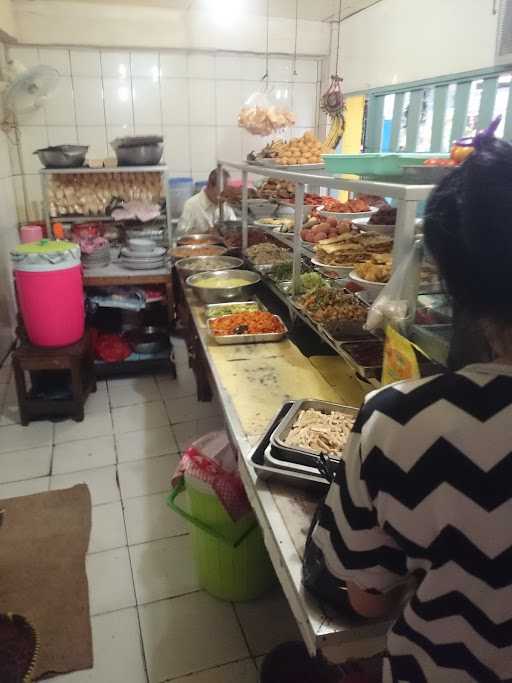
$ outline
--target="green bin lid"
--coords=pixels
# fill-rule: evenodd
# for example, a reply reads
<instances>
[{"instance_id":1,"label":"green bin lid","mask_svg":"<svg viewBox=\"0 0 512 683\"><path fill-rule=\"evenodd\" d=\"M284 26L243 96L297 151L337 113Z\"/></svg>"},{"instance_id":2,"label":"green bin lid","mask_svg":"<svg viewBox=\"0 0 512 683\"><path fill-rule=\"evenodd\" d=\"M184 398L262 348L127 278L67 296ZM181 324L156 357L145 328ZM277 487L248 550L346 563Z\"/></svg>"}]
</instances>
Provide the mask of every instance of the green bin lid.
<instances>
[{"instance_id":1,"label":"green bin lid","mask_svg":"<svg viewBox=\"0 0 512 683\"><path fill-rule=\"evenodd\" d=\"M43 239L36 242L27 243L18 245L11 253L26 254L50 254L64 252L77 248L77 244L67 241L62 241Z\"/></svg>"}]
</instances>

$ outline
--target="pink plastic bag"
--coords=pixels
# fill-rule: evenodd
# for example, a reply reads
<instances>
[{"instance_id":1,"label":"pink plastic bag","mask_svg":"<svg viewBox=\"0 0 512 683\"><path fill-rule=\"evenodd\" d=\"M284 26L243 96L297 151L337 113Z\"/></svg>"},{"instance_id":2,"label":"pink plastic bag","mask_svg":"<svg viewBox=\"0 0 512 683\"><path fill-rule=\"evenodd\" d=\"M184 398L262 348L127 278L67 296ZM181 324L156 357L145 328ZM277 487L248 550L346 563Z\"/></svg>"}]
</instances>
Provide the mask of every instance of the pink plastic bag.
<instances>
[{"instance_id":1,"label":"pink plastic bag","mask_svg":"<svg viewBox=\"0 0 512 683\"><path fill-rule=\"evenodd\" d=\"M194 442L190 448L183 454L178 467L172 479L172 485L174 489L181 484L185 475L195 478L208 484L216 494L227 512L234 521L238 521L251 510L242 481L238 472L237 458L225 431L218 431L209 433Z\"/></svg>"}]
</instances>

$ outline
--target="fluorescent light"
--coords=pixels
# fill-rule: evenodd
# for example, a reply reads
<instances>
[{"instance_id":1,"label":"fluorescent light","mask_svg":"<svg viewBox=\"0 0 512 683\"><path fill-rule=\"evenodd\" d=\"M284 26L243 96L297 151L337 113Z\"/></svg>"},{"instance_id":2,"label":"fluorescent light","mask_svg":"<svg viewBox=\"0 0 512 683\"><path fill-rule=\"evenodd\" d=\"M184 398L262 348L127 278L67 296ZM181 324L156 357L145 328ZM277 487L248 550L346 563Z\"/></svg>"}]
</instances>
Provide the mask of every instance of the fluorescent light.
<instances>
[{"instance_id":1,"label":"fluorescent light","mask_svg":"<svg viewBox=\"0 0 512 683\"><path fill-rule=\"evenodd\" d=\"M158 67L159 66L155 65L151 68L152 79L154 83L158 83L159 81L160 76L160 72Z\"/></svg>"},{"instance_id":2,"label":"fluorescent light","mask_svg":"<svg viewBox=\"0 0 512 683\"><path fill-rule=\"evenodd\" d=\"M118 88L118 96L120 101L123 102L127 102L129 99L130 92L128 87L126 86L122 86ZM135 90L134 92L134 98L135 96Z\"/></svg>"},{"instance_id":3,"label":"fluorescent light","mask_svg":"<svg viewBox=\"0 0 512 683\"><path fill-rule=\"evenodd\" d=\"M212 21L217 25L223 27L229 27L236 23L240 16L242 11L241 4L241 0L208 0L206 5L208 13L211 14Z\"/></svg>"}]
</instances>

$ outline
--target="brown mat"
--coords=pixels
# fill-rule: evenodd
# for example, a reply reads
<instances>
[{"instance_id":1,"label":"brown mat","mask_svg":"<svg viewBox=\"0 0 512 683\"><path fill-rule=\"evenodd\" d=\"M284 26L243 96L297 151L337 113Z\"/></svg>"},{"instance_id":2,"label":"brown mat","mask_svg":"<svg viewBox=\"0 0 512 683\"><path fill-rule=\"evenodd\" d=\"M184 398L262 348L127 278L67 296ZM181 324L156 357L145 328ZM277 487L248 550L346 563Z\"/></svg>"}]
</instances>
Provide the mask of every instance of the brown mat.
<instances>
[{"instance_id":1,"label":"brown mat","mask_svg":"<svg viewBox=\"0 0 512 683\"><path fill-rule=\"evenodd\" d=\"M35 628L39 636L40 648L34 678L91 668L93 664L88 588L85 564L91 526L91 502L88 487L82 484L71 488L0 501L0 509L6 510L0 530L0 612L15 612L26 617Z\"/></svg>"}]
</instances>

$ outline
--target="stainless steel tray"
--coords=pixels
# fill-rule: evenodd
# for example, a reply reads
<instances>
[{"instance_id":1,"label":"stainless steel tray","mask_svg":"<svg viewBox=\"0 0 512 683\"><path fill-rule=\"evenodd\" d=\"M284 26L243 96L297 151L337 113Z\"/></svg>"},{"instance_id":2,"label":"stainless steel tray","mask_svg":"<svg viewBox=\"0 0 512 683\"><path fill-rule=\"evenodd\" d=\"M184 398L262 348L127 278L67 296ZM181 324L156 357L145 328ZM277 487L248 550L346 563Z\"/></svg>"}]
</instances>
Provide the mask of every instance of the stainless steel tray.
<instances>
[{"instance_id":1,"label":"stainless steel tray","mask_svg":"<svg viewBox=\"0 0 512 683\"><path fill-rule=\"evenodd\" d=\"M262 275L269 275L273 270L275 266L275 265L279 265L281 264L269 264L253 265L251 262L251 267Z\"/></svg>"},{"instance_id":2,"label":"stainless steel tray","mask_svg":"<svg viewBox=\"0 0 512 683\"><path fill-rule=\"evenodd\" d=\"M330 322L321 322L315 319L299 301L300 297L292 296L289 302L315 325L322 329L330 338L334 342L339 343L345 340L345 336L349 340L357 340L365 338L372 338L372 335L362 328L366 321L358 321L347 319L340 319ZM360 300L358 302L368 308L368 303ZM355 299L355 295L351 293L348 294Z\"/></svg>"},{"instance_id":3,"label":"stainless steel tray","mask_svg":"<svg viewBox=\"0 0 512 683\"><path fill-rule=\"evenodd\" d=\"M371 339L372 335L362 327L367 322L365 321L339 320L328 323L321 323L317 322L312 319L315 324L319 325L330 338L335 342L339 344L350 340L357 341L365 339Z\"/></svg>"},{"instance_id":4,"label":"stainless steel tray","mask_svg":"<svg viewBox=\"0 0 512 683\"><path fill-rule=\"evenodd\" d=\"M261 479L268 480L270 479L297 486L304 488L308 488L313 484L328 488L329 484L326 480L319 477L297 473L290 470L281 469L265 465L261 465L253 461L253 466L258 475Z\"/></svg>"},{"instance_id":5,"label":"stainless steel tray","mask_svg":"<svg viewBox=\"0 0 512 683\"><path fill-rule=\"evenodd\" d=\"M208 320L207 325L208 331L210 338L214 340L221 345L229 345L253 343L263 343L278 342L284 339L288 333L288 329L278 314L274 316L278 319L283 327L283 331L275 333L253 334L246 334L219 336L214 334L211 328L211 320Z\"/></svg>"},{"instance_id":6,"label":"stainless steel tray","mask_svg":"<svg viewBox=\"0 0 512 683\"><path fill-rule=\"evenodd\" d=\"M289 462L285 462L274 457L271 450L273 446L270 444L266 449L264 453L264 462L271 467L288 472L293 472L297 474L306 475L311 479L313 477L323 481L318 469L314 467L303 465L299 463Z\"/></svg>"},{"instance_id":7,"label":"stainless steel tray","mask_svg":"<svg viewBox=\"0 0 512 683\"><path fill-rule=\"evenodd\" d=\"M303 399L293 403L292 407L281 422L272 435L271 440L277 447L288 451L306 455L320 455L312 449L294 447L284 443L287 437L300 412L309 409L315 409L326 413L330 413L336 411L353 417L357 416L358 410L352 407L315 399Z\"/></svg>"},{"instance_id":8,"label":"stainless steel tray","mask_svg":"<svg viewBox=\"0 0 512 683\"><path fill-rule=\"evenodd\" d=\"M206 305L206 319L210 320L221 316L216 316L214 315L210 316L209 313L213 314L217 311L227 307L245 306L254 305L258 307L258 310L265 310L261 303L255 300L249 301L231 302L212 304Z\"/></svg>"},{"instance_id":9,"label":"stainless steel tray","mask_svg":"<svg viewBox=\"0 0 512 683\"><path fill-rule=\"evenodd\" d=\"M280 463L280 466L286 468L298 466L302 466L314 470L315 474L319 472L320 459L319 454L312 452L304 452L288 446L282 447L276 444L272 434L270 440L271 447L270 456L275 460L274 464ZM340 459L330 455L327 459L334 474L340 461Z\"/></svg>"},{"instance_id":10,"label":"stainless steel tray","mask_svg":"<svg viewBox=\"0 0 512 683\"><path fill-rule=\"evenodd\" d=\"M266 480L279 481L294 486L307 489L313 489L323 493L329 486L329 482L318 474L314 476L270 466L265 463L264 453L270 442L270 437L285 414L290 410L292 403L287 401L278 412L271 422L264 435L259 442L254 448L250 456L250 460L259 478Z\"/></svg>"},{"instance_id":11,"label":"stainless steel tray","mask_svg":"<svg viewBox=\"0 0 512 683\"><path fill-rule=\"evenodd\" d=\"M375 344L381 343L375 340L362 339L364 340L358 340L343 342L339 344L340 353L355 370L360 376L366 379L380 379L382 375L382 364L373 366L366 366L359 364L353 356L352 356L348 347L354 343L375 345Z\"/></svg>"}]
</instances>

